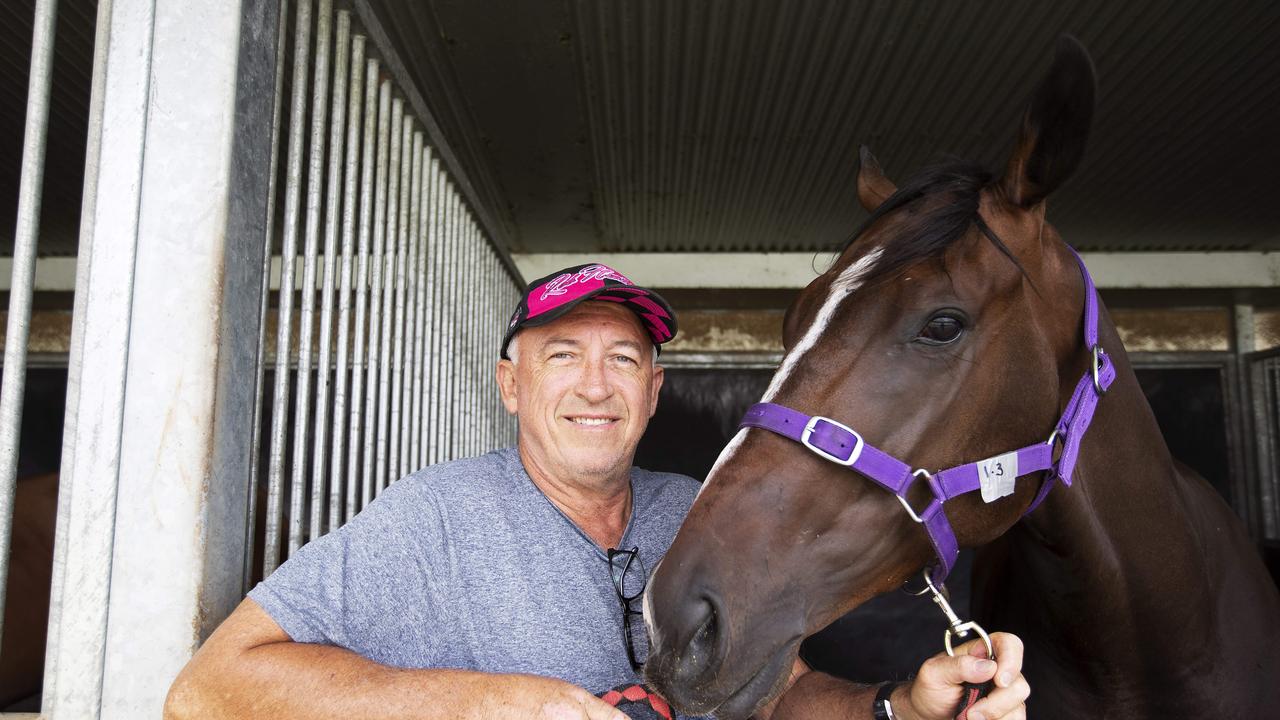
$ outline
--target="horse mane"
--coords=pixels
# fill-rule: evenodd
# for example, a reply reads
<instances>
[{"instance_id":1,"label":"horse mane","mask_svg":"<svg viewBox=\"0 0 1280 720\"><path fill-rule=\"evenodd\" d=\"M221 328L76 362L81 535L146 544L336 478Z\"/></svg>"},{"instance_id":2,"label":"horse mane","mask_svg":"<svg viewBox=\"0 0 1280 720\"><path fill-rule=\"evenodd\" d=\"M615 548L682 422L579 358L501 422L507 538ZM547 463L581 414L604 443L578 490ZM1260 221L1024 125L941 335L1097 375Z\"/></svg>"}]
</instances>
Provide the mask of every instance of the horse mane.
<instances>
[{"instance_id":1,"label":"horse mane","mask_svg":"<svg viewBox=\"0 0 1280 720\"><path fill-rule=\"evenodd\" d=\"M900 210L904 211L901 219L889 228L889 234L883 243L881 256L863 282L872 283L893 277L900 271L921 261L940 256L975 225L1026 276L1025 270L1005 244L982 219L979 213L979 200L981 192L993 183L993 175L977 163L959 160L950 160L929 166L918 172L878 206L845 243L843 249L847 249L883 218Z\"/></svg>"}]
</instances>

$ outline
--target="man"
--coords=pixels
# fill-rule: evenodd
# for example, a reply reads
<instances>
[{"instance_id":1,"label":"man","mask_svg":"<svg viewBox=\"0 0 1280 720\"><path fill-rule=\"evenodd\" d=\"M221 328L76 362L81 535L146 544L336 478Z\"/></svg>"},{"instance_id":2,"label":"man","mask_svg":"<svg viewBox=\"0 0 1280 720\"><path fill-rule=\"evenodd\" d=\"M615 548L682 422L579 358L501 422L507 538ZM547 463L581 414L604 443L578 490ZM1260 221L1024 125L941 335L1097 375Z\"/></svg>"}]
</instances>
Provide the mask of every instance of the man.
<instances>
[{"instance_id":1,"label":"man","mask_svg":"<svg viewBox=\"0 0 1280 720\"><path fill-rule=\"evenodd\" d=\"M519 419L518 447L427 468L396 482L349 524L307 545L252 592L202 647L175 681L166 704L166 717L386 717L606 719L626 717L594 694L637 682L647 643L633 615L640 605L637 587L666 551L698 488L693 479L631 468L634 452L657 402L664 372L656 363L658 347L676 334L675 314L662 298L602 264L572 267L532 283L507 329L496 374L503 403ZM892 695L897 718L920 717L915 710L943 708L924 717L944 717L960 695L959 682L983 682L996 675L995 663L946 656L929 661L915 682ZM875 691L797 668L799 679L778 705L780 715L848 717L871 716ZM987 717L1022 717L1021 645L1011 636L1000 636L1000 686L974 709Z\"/></svg>"}]
</instances>

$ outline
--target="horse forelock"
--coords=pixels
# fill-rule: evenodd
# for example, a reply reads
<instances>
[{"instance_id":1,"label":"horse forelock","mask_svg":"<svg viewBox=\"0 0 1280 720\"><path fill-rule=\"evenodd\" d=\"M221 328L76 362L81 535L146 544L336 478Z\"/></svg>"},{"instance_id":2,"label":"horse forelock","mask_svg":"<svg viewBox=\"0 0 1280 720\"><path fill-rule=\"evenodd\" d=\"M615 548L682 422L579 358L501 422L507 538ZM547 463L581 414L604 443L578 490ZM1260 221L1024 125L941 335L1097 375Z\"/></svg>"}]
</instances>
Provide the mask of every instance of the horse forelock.
<instances>
[{"instance_id":1,"label":"horse forelock","mask_svg":"<svg viewBox=\"0 0 1280 720\"><path fill-rule=\"evenodd\" d=\"M916 174L882 203L853 234L844 246L845 252L866 236L874 234L876 244L883 251L871 272L862 277L863 284L874 284L890 279L906 268L920 261L941 255L976 226L1007 255L1012 256L982 220L979 213L981 193L992 184L993 176L980 165L963 161L952 161L927 167Z\"/></svg>"}]
</instances>

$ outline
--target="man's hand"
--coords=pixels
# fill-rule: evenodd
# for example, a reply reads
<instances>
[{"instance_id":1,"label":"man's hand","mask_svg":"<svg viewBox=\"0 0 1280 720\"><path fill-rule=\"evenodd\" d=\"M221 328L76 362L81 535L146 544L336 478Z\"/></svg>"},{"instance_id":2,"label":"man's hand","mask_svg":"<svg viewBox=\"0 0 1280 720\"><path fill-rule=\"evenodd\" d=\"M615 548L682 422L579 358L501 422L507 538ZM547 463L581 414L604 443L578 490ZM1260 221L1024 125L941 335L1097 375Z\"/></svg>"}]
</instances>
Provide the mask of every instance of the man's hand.
<instances>
[{"instance_id":1,"label":"man's hand","mask_svg":"<svg viewBox=\"0 0 1280 720\"><path fill-rule=\"evenodd\" d=\"M482 705L474 715L478 718L513 719L536 718L540 720L628 720L628 716L584 689L560 680L532 675L498 675L480 678L488 687L484 692Z\"/></svg>"},{"instance_id":2,"label":"man's hand","mask_svg":"<svg viewBox=\"0 0 1280 720\"><path fill-rule=\"evenodd\" d=\"M980 684L995 679L994 686L988 695L974 704L969 713L970 720L1026 720L1025 702L1031 689L1021 673L1024 646L1018 637L1005 633L992 633L991 638L996 654L997 661L985 660L986 647L979 639L957 647L955 658L942 653L926 661L913 681L899 686L890 699L896 717L906 720L951 720L961 699L964 683Z\"/></svg>"}]
</instances>

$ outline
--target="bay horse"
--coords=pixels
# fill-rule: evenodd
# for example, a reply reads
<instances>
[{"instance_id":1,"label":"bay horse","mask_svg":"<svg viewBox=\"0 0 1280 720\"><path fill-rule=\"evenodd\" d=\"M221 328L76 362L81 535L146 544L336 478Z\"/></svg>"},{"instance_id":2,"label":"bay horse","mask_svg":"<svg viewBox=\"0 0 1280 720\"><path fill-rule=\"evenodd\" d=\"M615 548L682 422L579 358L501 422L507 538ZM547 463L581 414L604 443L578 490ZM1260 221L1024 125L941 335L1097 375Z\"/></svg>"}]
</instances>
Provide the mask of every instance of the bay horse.
<instances>
[{"instance_id":1,"label":"bay horse","mask_svg":"<svg viewBox=\"0 0 1280 720\"><path fill-rule=\"evenodd\" d=\"M830 269L807 286L786 314L784 359L762 400L718 459L668 553L653 574L645 600L652 644L647 679L676 707L687 713L743 718L783 689L801 640L875 595L898 589L924 569L933 580L942 580L958 546L976 547L973 594L974 615L985 627L1018 634L1026 645L1024 673L1033 688L1028 707L1036 718L1275 717L1280 711L1280 598L1243 526L1209 484L1172 458L1109 318L1079 258L1045 219L1046 198L1078 167L1092 121L1095 87L1093 63L1077 41L1063 37L1051 68L1033 93L1004 174L998 178L958 161L924 170L898 189L864 148L857 184L858 198L872 214Z\"/></svg>"}]
</instances>

